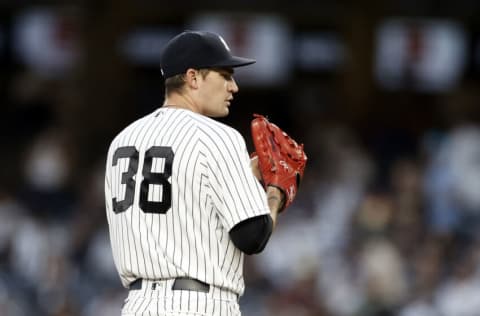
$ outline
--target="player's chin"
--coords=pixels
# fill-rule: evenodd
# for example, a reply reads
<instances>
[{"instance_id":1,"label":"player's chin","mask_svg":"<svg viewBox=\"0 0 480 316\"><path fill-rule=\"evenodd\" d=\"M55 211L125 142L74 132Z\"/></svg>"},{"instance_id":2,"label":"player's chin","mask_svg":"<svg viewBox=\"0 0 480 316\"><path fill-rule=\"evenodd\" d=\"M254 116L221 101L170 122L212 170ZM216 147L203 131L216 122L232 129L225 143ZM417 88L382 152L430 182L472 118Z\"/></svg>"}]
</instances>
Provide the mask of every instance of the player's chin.
<instances>
[{"instance_id":1,"label":"player's chin","mask_svg":"<svg viewBox=\"0 0 480 316\"><path fill-rule=\"evenodd\" d=\"M209 116L213 117L224 117L229 115L229 107L227 106L225 106L220 108Z\"/></svg>"},{"instance_id":2,"label":"player's chin","mask_svg":"<svg viewBox=\"0 0 480 316\"><path fill-rule=\"evenodd\" d=\"M229 108L227 105L224 109L224 111L223 116L227 116L229 113Z\"/></svg>"}]
</instances>

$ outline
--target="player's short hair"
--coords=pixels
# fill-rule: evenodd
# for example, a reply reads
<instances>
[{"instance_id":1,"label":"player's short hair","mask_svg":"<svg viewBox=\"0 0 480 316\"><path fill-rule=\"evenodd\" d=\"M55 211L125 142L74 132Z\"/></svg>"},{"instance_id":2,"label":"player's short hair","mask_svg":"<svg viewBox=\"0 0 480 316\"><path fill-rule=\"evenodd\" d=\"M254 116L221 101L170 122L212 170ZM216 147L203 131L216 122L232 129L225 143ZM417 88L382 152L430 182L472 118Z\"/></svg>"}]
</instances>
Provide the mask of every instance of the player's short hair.
<instances>
[{"instance_id":1,"label":"player's short hair","mask_svg":"<svg viewBox=\"0 0 480 316\"><path fill-rule=\"evenodd\" d=\"M185 73L175 75L165 79L165 94L168 95L174 92L181 93L185 84ZM211 71L211 69L205 68L204 69L200 69L198 70L203 79L204 78L205 78L207 74Z\"/></svg>"},{"instance_id":2,"label":"player's short hair","mask_svg":"<svg viewBox=\"0 0 480 316\"><path fill-rule=\"evenodd\" d=\"M185 83L185 74L179 74L168 78L165 81L165 94L167 95L173 92L180 92L182 89Z\"/></svg>"}]
</instances>

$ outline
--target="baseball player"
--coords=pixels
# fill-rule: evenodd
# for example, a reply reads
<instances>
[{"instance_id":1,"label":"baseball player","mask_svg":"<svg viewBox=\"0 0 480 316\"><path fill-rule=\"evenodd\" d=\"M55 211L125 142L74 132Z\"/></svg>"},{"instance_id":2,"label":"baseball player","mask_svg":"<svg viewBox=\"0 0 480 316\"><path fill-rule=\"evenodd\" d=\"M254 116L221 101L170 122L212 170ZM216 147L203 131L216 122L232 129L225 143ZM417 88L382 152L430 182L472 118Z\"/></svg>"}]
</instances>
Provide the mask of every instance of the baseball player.
<instances>
[{"instance_id":1,"label":"baseball player","mask_svg":"<svg viewBox=\"0 0 480 316\"><path fill-rule=\"evenodd\" d=\"M233 77L234 68L251 64L256 60L233 56L226 42L217 34L199 31L186 31L173 38L166 46L161 56L161 68L165 81L165 100L163 106L128 126L115 137L110 146L106 164L105 187L106 211L114 261L122 283L129 291L121 315L240 315L238 300L244 291L243 268L244 254L254 254L263 250L272 232L278 213L284 206L285 193L274 186L263 187L252 171L259 172L249 157L244 138L235 130L213 119L228 115L233 96L239 89Z\"/></svg>"}]
</instances>

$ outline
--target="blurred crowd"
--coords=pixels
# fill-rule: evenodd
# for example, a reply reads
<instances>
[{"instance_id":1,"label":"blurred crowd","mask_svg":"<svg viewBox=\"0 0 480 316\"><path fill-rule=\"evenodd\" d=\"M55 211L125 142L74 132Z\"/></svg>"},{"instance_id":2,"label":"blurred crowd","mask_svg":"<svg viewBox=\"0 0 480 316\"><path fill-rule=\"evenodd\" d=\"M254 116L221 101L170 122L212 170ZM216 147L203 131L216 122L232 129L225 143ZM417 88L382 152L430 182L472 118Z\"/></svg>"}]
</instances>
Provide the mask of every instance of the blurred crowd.
<instances>
[{"instance_id":1,"label":"blurred crowd","mask_svg":"<svg viewBox=\"0 0 480 316\"><path fill-rule=\"evenodd\" d=\"M247 124L253 110L269 115L304 145L309 159L297 199L279 219L275 232L263 253L247 257L245 269L246 292L239 302L246 316L479 316L480 306L480 150L479 93L475 82L468 101L470 109L459 116L444 114L440 124L435 124L433 106L425 104L438 98L409 96L410 114L405 116L394 132L387 127L403 104L395 104L395 92L388 103L393 114L384 113L369 120L369 111L360 109L373 97L362 91L369 83L362 78L345 79L338 92L329 83L315 85L319 82L338 80L333 77L306 83L308 78L273 91L248 88L236 98L229 123L241 128L248 143ZM103 184L105 158L108 142L120 128L137 117L155 108L162 94L157 68L151 82L133 76L122 63L104 64L110 53L98 51L104 58L92 58L73 76L39 76L27 67L10 65L0 76L2 103L0 125L0 316L118 316L128 291L122 287L112 260L104 205ZM350 123L356 114L347 107L337 112L338 100L354 103L361 117L355 126ZM122 100L124 88L132 84L136 95L130 100ZM449 108L459 110L463 101L456 98ZM66 27L57 36L61 39L68 38L70 28ZM88 45L113 46L97 39ZM370 76L361 69L351 76ZM382 117L390 120L375 130ZM409 123L416 124L413 138ZM416 122L405 121L409 117L416 117ZM357 91L351 87L364 82ZM58 60L74 58L67 54ZM102 109L98 104L111 102ZM87 101L96 99L93 107ZM432 121L419 123L425 117ZM113 31L108 28L97 33ZM120 101L130 104L113 104Z\"/></svg>"},{"instance_id":2,"label":"blurred crowd","mask_svg":"<svg viewBox=\"0 0 480 316\"><path fill-rule=\"evenodd\" d=\"M246 316L286 315L317 316L471 316L478 315L480 290L480 193L480 125L463 121L445 130L425 130L408 154L395 155L386 162L357 136L353 129L341 123L323 126L309 123L302 133L310 159L298 198L281 218L274 234L264 253L247 258L245 271L247 290L240 302ZM127 292L121 286L112 260L104 208L103 188L104 156L99 152L99 160L79 176L74 168L77 157L66 132L53 123L51 108L34 98L29 100L28 106L11 108L9 126L16 124L15 117L29 123L21 133L3 139L8 148L17 149L16 153L4 152L0 191L0 315L17 316L32 315L69 316L118 315Z\"/></svg>"},{"instance_id":3,"label":"blurred crowd","mask_svg":"<svg viewBox=\"0 0 480 316\"><path fill-rule=\"evenodd\" d=\"M250 308L246 315L285 315L378 316L383 315L410 316L424 316L477 315L479 310L480 280L480 245L479 241L480 207L478 177L480 173L480 125L459 125L443 135L425 134L417 155L395 158L387 170L386 183L376 183L378 161L373 160L367 149L361 146L347 128L338 128L316 136L321 139L320 144L326 160L308 170L312 181L305 185L303 197L284 217L277 228L276 234L263 255L252 259L253 280L256 290L247 294L246 307Z\"/></svg>"}]
</instances>

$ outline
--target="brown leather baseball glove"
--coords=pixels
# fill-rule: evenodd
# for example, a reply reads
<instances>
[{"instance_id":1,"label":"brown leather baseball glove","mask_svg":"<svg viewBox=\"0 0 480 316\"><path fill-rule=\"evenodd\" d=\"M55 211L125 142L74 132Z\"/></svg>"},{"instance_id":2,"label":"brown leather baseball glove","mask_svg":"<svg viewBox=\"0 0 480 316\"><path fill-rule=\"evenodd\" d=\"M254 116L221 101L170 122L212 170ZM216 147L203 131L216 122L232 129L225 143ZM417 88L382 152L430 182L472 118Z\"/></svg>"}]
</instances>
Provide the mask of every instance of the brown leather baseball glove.
<instances>
[{"instance_id":1,"label":"brown leather baseball glove","mask_svg":"<svg viewBox=\"0 0 480 316\"><path fill-rule=\"evenodd\" d=\"M258 114L254 114L254 118L251 123L251 130L255 149L255 153L258 157L258 166L262 177L262 181L265 189L269 186L274 186L280 189L285 195L285 201L281 210L282 211L288 207L293 201L295 197L306 166L307 157L303 149L303 144L300 145L276 125L270 122L263 116Z\"/></svg>"}]
</instances>

